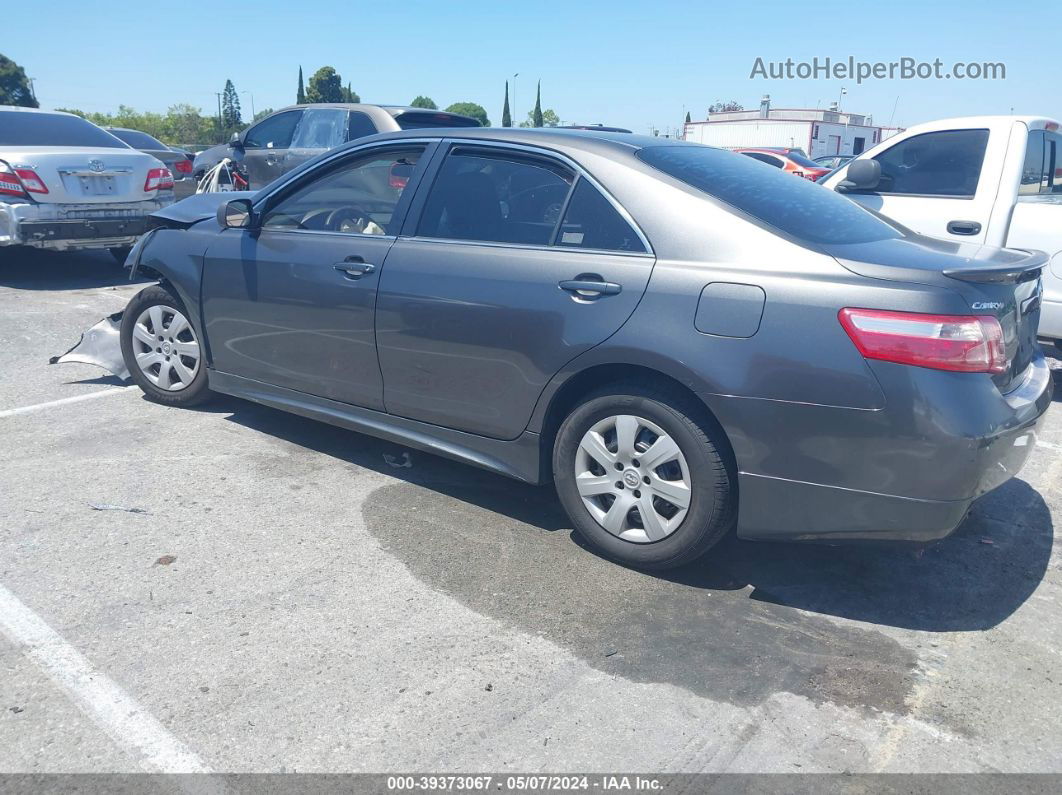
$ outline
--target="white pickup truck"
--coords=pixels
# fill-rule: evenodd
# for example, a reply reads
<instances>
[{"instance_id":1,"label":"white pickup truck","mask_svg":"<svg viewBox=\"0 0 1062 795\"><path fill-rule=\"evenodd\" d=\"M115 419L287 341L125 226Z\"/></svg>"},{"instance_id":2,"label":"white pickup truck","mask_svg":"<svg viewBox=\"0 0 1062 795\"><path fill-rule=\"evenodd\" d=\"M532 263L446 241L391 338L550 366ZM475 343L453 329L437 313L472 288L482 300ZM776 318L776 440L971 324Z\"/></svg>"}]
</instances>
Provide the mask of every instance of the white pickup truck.
<instances>
[{"instance_id":1,"label":"white pickup truck","mask_svg":"<svg viewBox=\"0 0 1062 795\"><path fill-rule=\"evenodd\" d=\"M1046 251L1052 259L1042 275L1043 290L1039 335L1062 349L1062 134L1058 120L1027 116L982 116L948 119L914 126L884 141L824 178L822 184L920 233L953 241Z\"/></svg>"}]
</instances>

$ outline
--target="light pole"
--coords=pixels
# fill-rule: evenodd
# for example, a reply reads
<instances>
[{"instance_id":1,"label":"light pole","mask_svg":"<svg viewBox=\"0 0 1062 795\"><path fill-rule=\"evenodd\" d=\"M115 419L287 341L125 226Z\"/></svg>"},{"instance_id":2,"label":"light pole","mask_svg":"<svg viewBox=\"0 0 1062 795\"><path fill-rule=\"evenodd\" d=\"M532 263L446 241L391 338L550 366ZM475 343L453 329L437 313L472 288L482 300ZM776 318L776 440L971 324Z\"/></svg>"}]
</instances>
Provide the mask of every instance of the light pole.
<instances>
[{"instance_id":1,"label":"light pole","mask_svg":"<svg viewBox=\"0 0 1062 795\"><path fill-rule=\"evenodd\" d=\"M224 127L222 115L221 104L222 92L215 92L218 104L218 129L219 143L224 143Z\"/></svg>"},{"instance_id":2,"label":"light pole","mask_svg":"<svg viewBox=\"0 0 1062 795\"><path fill-rule=\"evenodd\" d=\"M845 87L842 87L840 91L837 107L839 112L841 112L841 103L843 98L847 92Z\"/></svg>"},{"instance_id":3,"label":"light pole","mask_svg":"<svg viewBox=\"0 0 1062 795\"><path fill-rule=\"evenodd\" d=\"M237 93L242 94L250 96L251 103L252 117L252 121L255 115L254 97L252 92L248 91L240 91Z\"/></svg>"},{"instance_id":4,"label":"light pole","mask_svg":"<svg viewBox=\"0 0 1062 795\"><path fill-rule=\"evenodd\" d=\"M513 102L514 120L516 120L515 126L519 126L517 107L517 84L516 80L520 74L516 72L513 76Z\"/></svg>"}]
</instances>

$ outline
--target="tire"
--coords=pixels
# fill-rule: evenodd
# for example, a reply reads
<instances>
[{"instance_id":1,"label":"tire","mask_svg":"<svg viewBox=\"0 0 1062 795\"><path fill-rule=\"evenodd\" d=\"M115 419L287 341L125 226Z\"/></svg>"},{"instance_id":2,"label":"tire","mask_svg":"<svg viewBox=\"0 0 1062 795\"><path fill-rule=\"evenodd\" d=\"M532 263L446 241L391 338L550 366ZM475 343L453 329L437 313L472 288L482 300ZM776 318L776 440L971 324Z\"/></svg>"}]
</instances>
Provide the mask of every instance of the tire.
<instances>
[{"instance_id":1,"label":"tire","mask_svg":"<svg viewBox=\"0 0 1062 795\"><path fill-rule=\"evenodd\" d=\"M125 247L111 248L109 250L112 255L119 265L124 265L125 262L129 254L132 250L132 246Z\"/></svg>"},{"instance_id":2,"label":"tire","mask_svg":"<svg viewBox=\"0 0 1062 795\"><path fill-rule=\"evenodd\" d=\"M724 431L695 400L651 384L625 383L607 387L593 394L571 411L558 430L553 450L553 473L558 496L580 536L606 557L637 569L660 570L682 566L702 556L734 527L737 509L736 472L730 461ZM652 447L663 435L671 439L679 453L669 460L666 456L667 445ZM618 437L630 438L634 426L634 456L624 456ZM592 431L604 444L604 452L592 442L593 456L582 443ZM654 519L647 524L640 516L646 510L654 511ZM638 513L624 509L629 503Z\"/></svg>"},{"instance_id":3,"label":"tire","mask_svg":"<svg viewBox=\"0 0 1062 795\"><path fill-rule=\"evenodd\" d=\"M124 361L134 381L151 400L168 406L192 406L203 402L213 396L207 385L207 369L202 342L181 301L162 285L152 285L139 292L130 302L123 315L120 338ZM176 328L176 333L169 335Z\"/></svg>"}]
</instances>

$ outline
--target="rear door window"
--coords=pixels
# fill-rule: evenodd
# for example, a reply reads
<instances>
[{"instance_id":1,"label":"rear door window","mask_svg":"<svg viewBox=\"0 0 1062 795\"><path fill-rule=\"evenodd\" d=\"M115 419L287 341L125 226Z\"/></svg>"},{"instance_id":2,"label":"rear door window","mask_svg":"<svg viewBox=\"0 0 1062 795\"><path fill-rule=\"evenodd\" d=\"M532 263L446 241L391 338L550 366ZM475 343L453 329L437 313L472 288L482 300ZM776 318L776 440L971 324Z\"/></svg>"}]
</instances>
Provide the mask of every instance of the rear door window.
<instances>
[{"instance_id":1,"label":"rear door window","mask_svg":"<svg viewBox=\"0 0 1062 795\"><path fill-rule=\"evenodd\" d=\"M859 243L901 237L898 230L849 199L808 180L796 178L784 172L760 167L747 158L716 148L690 144L649 146L639 151L638 157L646 163L765 224L800 240L822 244Z\"/></svg>"},{"instance_id":2,"label":"rear door window","mask_svg":"<svg viewBox=\"0 0 1062 795\"><path fill-rule=\"evenodd\" d=\"M641 239L630 224L611 203L586 178L580 178L573 193L556 239L556 244L560 246L611 251L626 251L643 253L647 250Z\"/></svg>"},{"instance_id":3,"label":"rear door window","mask_svg":"<svg viewBox=\"0 0 1062 795\"><path fill-rule=\"evenodd\" d=\"M347 113L344 109L316 108L303 111L289 148L300 149L328 150L345 142Z\"/></svg>"},{"instance_id":4,"label":"rear door window","mask_svg":"<svg viewBox=\"0 0 1062 795\"><path fill-rule=\"evenodd\" d=\"M443 162L428 197L417 228L417 235L424 237L530 245L549 245L575 176L567 167L546 158L474 147L452 149Z\"/></svg>"},{"instance_id":5,"label":"rear door window","mask_svg":"<svg viewBox=\"0 0 1062 795\"><path fill-rule=\"evenodd\" d=\"M290 147L295 130L302 112L297 110L280 113L269 117L249 129L244 139L244 148L257 148L286 149Z\"/></svg>"},{"instance_id":6,"label":"rear door window","mask_svg":"<svg viewBox=\"0 0 1062 795\"><path fill-rule=\"evenodd\" d=\"M915 136L893 146L874 158L881 166L881 179L875 193L971 197L975 195L989 137L988 129L965 129L933 132Z\"/></svg>"},{"instance_id":7,"label":"rear door window","mask_svg":"<svg viewBox=\"0 0 1062 795\"><path fill-rule=\"evenodd\" d=\"M1054 133L1048 133L1045 138L1045 180L1041 192L1057 194L1062 194L1062 135Z\"/></svg>"},{"instance_id":8,"label":"rear door window","mask_svg":"<svg viewBox=\"0 0 1062 795\"><path fill-rule=\"evenodd\" d=\"M28 111L0 111L0 146L95 147L129 149L128 145L114 136L88 121L77 116L55 113L43 113Z\"/></svg>"},{"instance_id":9,"label":"rear door window","mask_svg":"<svg viewBox=\"0 0 1062 795\"><path fill-rule=\"evenodd\" d=\"M1045 151L1046 135L1044 131L1034 130L1028 133L1026 153L1021 175L1019 189L1019 195L1032 195L1039 194L1047 181L1047 173L1045 161Z\"/></svg>"},{"instance_id":10,"label":"rear door window","mask_svg":"<svg viewBox=\"0 0 1062 795\"><path fill-rule=\"evenodd\" d=\"M364 113L356 111L352 111L349 115L348 140L352 140L376 134L378 131L372 120Z\"/></svg>"}]
</instances>

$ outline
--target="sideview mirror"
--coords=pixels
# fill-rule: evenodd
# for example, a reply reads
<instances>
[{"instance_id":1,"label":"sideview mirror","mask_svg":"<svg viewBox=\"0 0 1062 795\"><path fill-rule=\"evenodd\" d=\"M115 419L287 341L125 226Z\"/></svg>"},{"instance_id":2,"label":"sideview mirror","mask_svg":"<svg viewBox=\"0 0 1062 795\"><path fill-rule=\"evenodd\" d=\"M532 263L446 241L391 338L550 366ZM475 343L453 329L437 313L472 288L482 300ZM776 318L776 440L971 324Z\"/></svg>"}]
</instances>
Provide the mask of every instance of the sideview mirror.
<instances>
[{"instance_id":1,"label":"sideview mirror","mask_svg":"<svg viewBox=\"0 0 1062 795\"><path fill-rule=\"evenodd\" d=\"M250 199L233 199L219 206L217 213L217 221L222 228L230 228L253 229L255 220L253 209Z\"/></svg>"},{"instance_id":2,"label":"sideview mirror","mask_svg":"<svg viewBox=\"0 0 1062 795\"><path fill-rule=\"evenodd\" d=\"M881 178L881 165L876 159L857 159L850 162L848 166L845 179L838 186L838 191L845 192L859 190L874 190L878 185Z\"/></svg>"}]
</instances>

